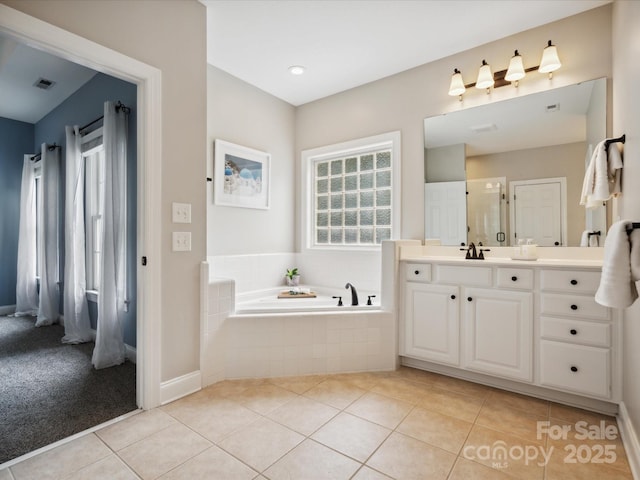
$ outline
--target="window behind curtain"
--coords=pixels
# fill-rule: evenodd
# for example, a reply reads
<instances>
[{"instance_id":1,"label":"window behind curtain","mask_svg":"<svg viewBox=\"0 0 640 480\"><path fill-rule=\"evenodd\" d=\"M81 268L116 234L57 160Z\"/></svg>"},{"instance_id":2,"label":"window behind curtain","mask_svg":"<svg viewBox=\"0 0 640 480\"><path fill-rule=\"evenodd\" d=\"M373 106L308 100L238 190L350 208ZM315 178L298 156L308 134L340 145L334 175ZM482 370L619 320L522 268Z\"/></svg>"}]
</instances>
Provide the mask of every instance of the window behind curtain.
<instances>
[{"instance_id":1,"label":"window behind curtain","mask_svg":"<svg viewBox=\"0 0 640 480\"><path fill-rule=\"evenodd\" d=\"M42 236L43 232L43 228L40 222L41 218L40 211L41 206L40 203L42 196L42 167L41 160L38 160L34 166L35 197L36 213L36 279L40 277L42 257L41 246L43 241Z\"/></svg>"},{"instance_id":2,"label":"window behind curtain","mask_svg":"<svg viewBox=\"0 0 640 480\"><path fill-rule=\"evenodd\" d=\"M82 153L85 164L85 214L86 284L87 290L99 291L100 287L101 241L102 236L104 207L103 203L104 195L105 162L104 149L102 138L102 127L84 136L82 143Z\"/></svg>"}]
</instances>

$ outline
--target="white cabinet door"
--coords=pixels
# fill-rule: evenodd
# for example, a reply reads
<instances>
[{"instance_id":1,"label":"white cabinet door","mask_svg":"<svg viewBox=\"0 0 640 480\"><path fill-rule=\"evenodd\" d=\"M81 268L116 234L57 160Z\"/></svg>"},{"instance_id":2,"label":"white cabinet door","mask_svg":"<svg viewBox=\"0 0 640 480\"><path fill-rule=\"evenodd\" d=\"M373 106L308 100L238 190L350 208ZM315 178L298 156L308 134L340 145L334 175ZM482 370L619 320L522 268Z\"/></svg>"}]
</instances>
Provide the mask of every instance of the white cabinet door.
<instances>
[{"instance_id":1,"label":"white cabinet door","mask_svg":"<svg viewBox=\"0 0 640 480\"><path fill-rule=\"evenodd\" d=\"M460 245L467 242L466 186L466 181L455 181L449 182L425 183L425 238L440 239L442 245Z\"/></svg>"},{"instance_id":2,"label":"white cabinet door","mask_svg":"<svg viewBox=\"0 0 640 480\"><path fill-rule=\"evenodd\" d=\"M463 291L465 343L465 368L477 371L525 381L532 381L532 331L533 325L532 294L528 292L519 292L488 289L468 288Z\"/></svg>"},{"instance_id":3,"label":"white cabinet door","mask_svg":"<svg viewBox=\"0 0 640 480\"><path fill-rule=\"evenodd\" d=\"M417 284L407 282L405 293L405 354L410 357L453 365L459 365L459 312L458 287L452 286Z\"/></svg>"}]
</instances>

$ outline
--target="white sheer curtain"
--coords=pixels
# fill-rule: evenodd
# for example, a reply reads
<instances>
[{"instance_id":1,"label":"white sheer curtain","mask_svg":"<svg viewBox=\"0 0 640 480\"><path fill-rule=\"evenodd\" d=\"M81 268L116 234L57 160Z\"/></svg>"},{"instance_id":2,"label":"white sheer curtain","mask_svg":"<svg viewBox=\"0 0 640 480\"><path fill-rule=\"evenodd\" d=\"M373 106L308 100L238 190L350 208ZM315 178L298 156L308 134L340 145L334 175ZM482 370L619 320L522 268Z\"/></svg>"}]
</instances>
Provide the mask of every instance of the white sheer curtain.
<instances>
[{"instance_id":1,"label":"white sheer curtain","mask_svg":"<svg viewBox=\"0 0 640 480\"><path fill-rule=\"evenodd\" d=\"M36 202L35 183L34 162L30 160L31 155L24 155L23 169L21 187L18 251L16 297L16 315L37 315L38 307L38 299L36 275Z\"/></svg>"},{"instance_id":2,"label":"white sheer curtain","mask_svg":"<svg viewBox=\"0 0 640 480\"><path fill-rule=\"evenodd\" d=\"M124 363L125 351L123 336L122 316L124 312L125 298L125 264L126 242L125 236L126 208L126 195L127 117L123 109L117 109L114 102L105 102L103 130L103 137L105 153L105 177L102 258L102 265L100 277L100 291L98 297L98 316L96 338L92 361L96 369L104 368Z\"/></svg>"},{"instance_id":3,"label":"white sheer curtain","mask_svg":"<svg viewBox=\"0 0 640 480\"><path fill-rule=\"evenodd\" d=\"M41 151L41 157L42 173L41 177L42 187L42 194L38 199L38 224L42 229L38 251L41 256L40 265L40 281L39 304L36 326L50 325L57 322L59 318L59 289L58 284L59 276L59 203L60 161L60 148L54 148L50 151L46 144L42 144Z\"/></svg>"},{"instance_id":4,"label":"white sheer curtain","mask_svg":"<svg viewBox=\"0 0 640 480\"><path fill-rule=\"evenodd\" d=\"M73 127L65 127L66 134L65 191L65 257L63 303L65 336L61 339L63 343L77 344L91 341L91 331L86 294L85 243L84 202L84 162L81 151L81 137L77 126Z\"/></svg>"}]
</instances>

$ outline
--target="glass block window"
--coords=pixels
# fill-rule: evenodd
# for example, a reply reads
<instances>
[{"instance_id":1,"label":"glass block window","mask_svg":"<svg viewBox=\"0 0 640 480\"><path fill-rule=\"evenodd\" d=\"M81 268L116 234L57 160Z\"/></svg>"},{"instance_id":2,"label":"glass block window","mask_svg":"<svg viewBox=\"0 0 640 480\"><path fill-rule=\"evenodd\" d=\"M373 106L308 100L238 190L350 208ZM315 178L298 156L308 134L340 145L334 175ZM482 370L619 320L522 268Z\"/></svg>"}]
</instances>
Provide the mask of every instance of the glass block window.
<instances>
[{"instance_id":1,"label":"glass block window","mask_svg":"<svg viewBox=\"0 0 640 480\"><path fill-rule=\"evenodd\" d=\"M313 216L313 242L316 246L343 245L354 246L379 244L384 240L392 239L392 148L383 148L378 150L347 155L338 158L312 160Z\"/></svg>"}]
</instances>

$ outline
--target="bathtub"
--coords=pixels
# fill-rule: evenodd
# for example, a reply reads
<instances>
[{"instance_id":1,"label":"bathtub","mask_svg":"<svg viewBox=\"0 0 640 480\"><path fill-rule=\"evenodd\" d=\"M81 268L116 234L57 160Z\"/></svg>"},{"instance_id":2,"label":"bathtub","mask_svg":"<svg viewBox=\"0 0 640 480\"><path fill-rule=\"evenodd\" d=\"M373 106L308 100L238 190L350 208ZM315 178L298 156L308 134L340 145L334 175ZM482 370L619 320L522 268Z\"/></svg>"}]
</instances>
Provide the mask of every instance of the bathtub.
<instances>
[{"instance_id":1,"label":"bathtub","mask_svg":"<svg viewBox=\"0 0 640 480\"><path fill-rule=\"evenodd\" d=\"M350 291L332 290L315 287L303 286L316 294L316 298L278 298L279 293L288 290L283 287L237 295L235 299L235 308L234 315L244 315L267 314L271 313L278 314L310 312L337 312L344 313L362 311L373 311L380 310L379 295L368 292L359 293L359 306L351 306L351 296ZM366 305L368 295L377 295L372 299L372 305ZM338 306L338 300L332 296L342 296L343 306Z\"/></svg>"},{"instance_id":2,"label":"bathtub","mask_svg":"<svg viewBox=\"0 0 640 480\"><path fill-rule=\"evenodd\" d=\"M234 277L210 277L208 262L203 262L202 268L200 373L203 387L225 379L278 377L353 372L394 370L397 365L397 328L392 307L381 306L380 295L373 289L364 287L358 290L359 306L351 307L351 293L341 281L334 286L303 285L316 293L317 298L295 298L277 299L278 294L288 288L282 283L282 275L277 275L276 283L256 282L258 288L250 291L239 288L249 285L246 280L239 284ZM344 306L338 307L334 295L342 296ZM373 305L367 306L367 295L377 295L372 301Z\"/></svg>"}]
</instances>

